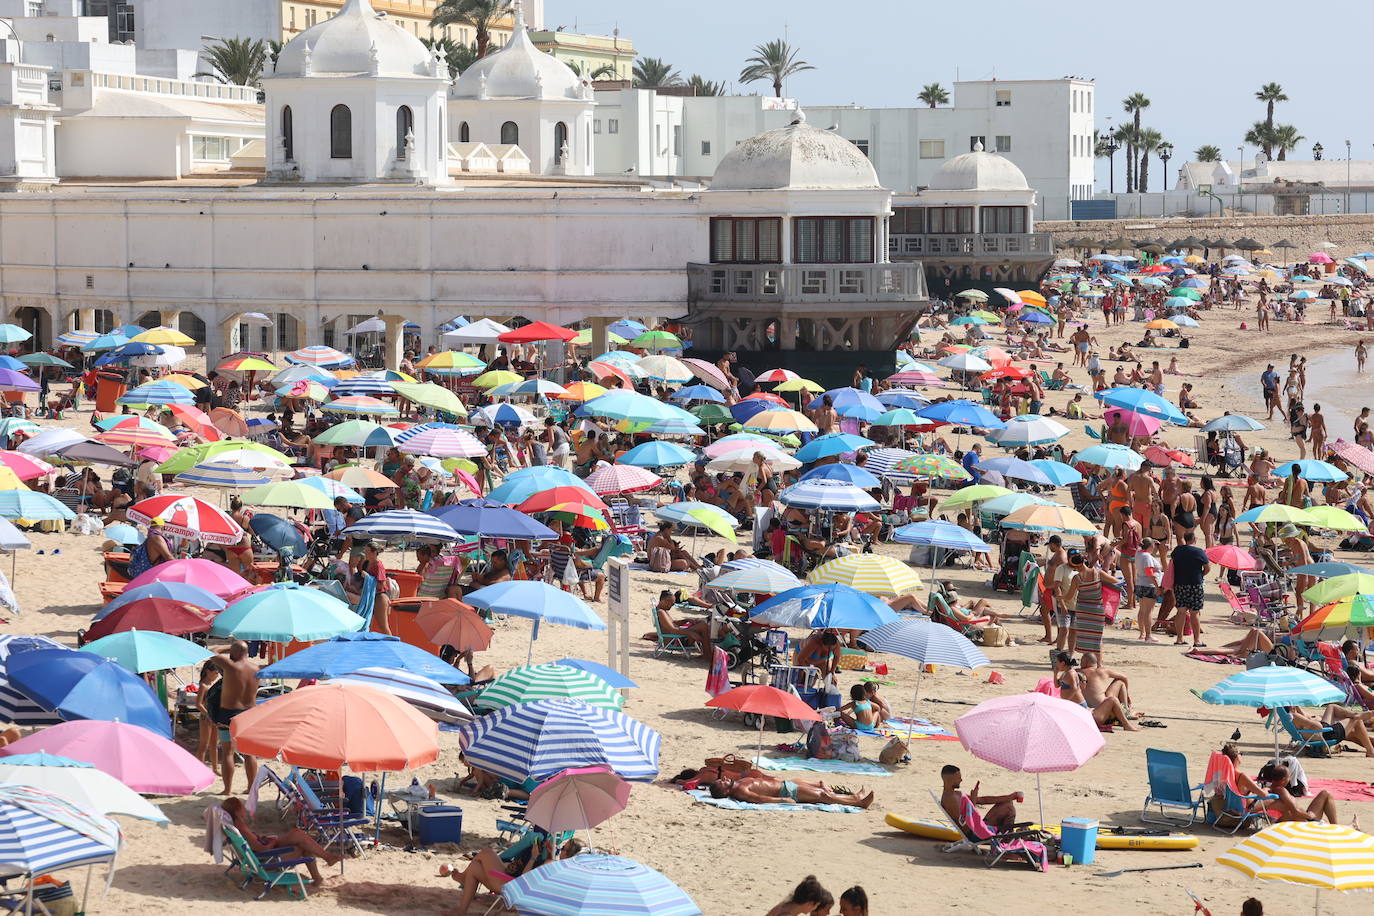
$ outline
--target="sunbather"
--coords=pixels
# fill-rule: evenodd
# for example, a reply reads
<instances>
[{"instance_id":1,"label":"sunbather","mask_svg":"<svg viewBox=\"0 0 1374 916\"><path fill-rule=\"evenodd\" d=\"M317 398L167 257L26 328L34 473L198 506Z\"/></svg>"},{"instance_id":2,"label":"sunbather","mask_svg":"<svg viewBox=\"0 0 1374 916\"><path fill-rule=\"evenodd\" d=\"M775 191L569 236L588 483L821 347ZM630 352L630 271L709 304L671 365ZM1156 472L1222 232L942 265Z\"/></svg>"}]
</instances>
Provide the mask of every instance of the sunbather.
<instances>
[{"instance_id":1,"label":"sunbather","mask_svg":"<svg viewBox=\"0 0 1374 916\"><path fill-rule=\"evenodd\" d=\"M461 883L463 890L458 906L450 910L443 911L444 916L464 916L483 885L498 895L510 880L556 858L560 860L572 857L582 849L581 843L572 838L555 853L552 840L548 839L531 852L522 862L505 863L491 848L483 848L475 855L465 869L458 871L442 865L438 873Z\"/></svg>"},{"instance_id":2,"label":"sunbather","mask_svg":"<svg viewBox=\"0 0 1374 916\"><path fill-rule=\"evenodd\" d=\"M1098 706L1108 697L1115 697L1129 713L1131 708L1131 699L1129 691L1129 682L1125 674L1103 666L1095 653L1086 652L1082 655L1080 668L1083 679L1083 691L1086 701L1092 706Z\"/></svg>"},{"instance_id":3,"label":"sunbather","mask_svg":"<svg viewBox=\"0 0 1374 916\"><path fill-rule=\"evenodd\" d=\"M338 863L341 857L328 851L303 830L295 828L278 835L259 835L252 828L252 819L244 804L239 798L231 796L221 803L221 807L229 814L234 826L254 853L263 853L284 848L294 848L303 856L313 857L313 861L305 863L313 882L318 886L325 884L318 865L319 860L330 866Z\"/></svg>"},{"instance_id":4,"label":"sunbather","mask_svg":"<svg viewBox=\"0 0 1374 916\"><path fill-rule=\"evenodd\" d=\"M1349 740L1361 746L1365 751L1367 757L1374 757L1374 746L1367 728L1369 719L1374 718L1374 711L1353 712L1335 704L1331 704L1326 707L1320 720L1307 715L1296 707L1288 707L1293 724L1299 729L1318 732L1327 741L1339 742Z\"/></svg>"},{"instance_id":5,"label":"sunbather","mask_svg":"<svg viewBox=\"0 0 1374 916\"><path fill-rule=\"evenodd\" d=\"M1269 794L1275 795L1278 799L1269 799L1264 802L1265 806L1272 811L1279 811L1279 821L1316 822L1324 818L1331 824L1339 823L1334 800L1327 790L1320 790L1309 802L1305 809L1300 807L1288 790L1289 775L1286 767L1280 764L1271 763L1265 765L1259 773L1258 782L1267 789Z\"/></svg>"},{"instance_id":6,"label":"sunbather","mask_svg":"<svg viewBox=\"0 0 1374 916\"><path fill-rule=\"evenodd\" d=\"M1024 793L1016 792L1008 795L992 796L981 795L978 790L981 783L976 783L971 793L966 794L959 791L962 781L962 773L956 765L945 765L941 771L942 784L941 806L954 822L962 826L968 826L970 814L978 814L976 807L986 805L990 806L985 814L979 815L981 821L997 833L1011 832L1016 823L1016 811L1015 804L1024 801Z\"/></svg>"},{"instance_id":7,"label":"sunbather","mask_svg":"<svg viewBox=\"0 0 1374 916\"><path fill-rule=\"evenodd\" d=\"M711 657L711 631L710 624L703 620L691 621L674 619L670 612L676 604L675 595L671 590L662 590L654 611L658 618L659 629L666 635L684 635L693 642L703 657L709 661ZM646 638L657 639L656 634L646 634Z\"/></svg>"},{"instance_id":8,"label":"sunbather","mask_svg":"<svg viewBox=\"0 0 1374 916\"><path fill-rule=\"evenodd\" d=\"M1084 680L1082 673L1074 670L1078 664L1067 651L1056 652L1054 683L1059 688L1061 698L1074 702L1090 710L1094 719L1101 727L1113 721L1119 722L1126 731L1136 731L1140 728L1132 722L1129 712L1115 696L1104 696L1098 704L1090 705L1083 692Z\"/></svg>"},{"instance_id":9,"label":"sunbather","mask_svg":"<svg viewBox=\"0 0 1374 916\"><path fill-rule=\"evenodd\" d=\"M769 910L766 916L823 916L829 912L834 903L833 895L822 886L814 875L808 875L794 890L788 899Z\"/></svg>"},{"instance_id":10,"label":"sunbather","mask_svg":"<svg viewBox=\"0 0 1374 916\"><path fill-rule=\"evenodd\" d=\"M874 793L837 793L825 787L824 783L801 780L783 780L766 776L749 776L736 779L724 778L712 782L709 787L710 794L714 799L729 798L754 804L771 804L780 802L793 801L803 804L836 804L868 808L874 800Z\"/></svg>"}]
</instances>

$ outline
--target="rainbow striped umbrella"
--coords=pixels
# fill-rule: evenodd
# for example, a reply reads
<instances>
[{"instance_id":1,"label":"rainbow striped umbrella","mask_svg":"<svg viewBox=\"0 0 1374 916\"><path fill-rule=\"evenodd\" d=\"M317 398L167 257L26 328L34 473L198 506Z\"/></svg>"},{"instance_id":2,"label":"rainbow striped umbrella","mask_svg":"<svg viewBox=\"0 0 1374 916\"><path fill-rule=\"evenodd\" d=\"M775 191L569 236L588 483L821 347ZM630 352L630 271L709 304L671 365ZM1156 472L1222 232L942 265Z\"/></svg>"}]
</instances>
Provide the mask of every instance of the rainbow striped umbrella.
<instances>
[{"instance_id":1,"label":"rainbow striped umbrella","mask_svg":"<svg viewBox=\"0 0 1374 916\"><path fill-rule=\"evenodd\" d=\"M517 667L501 675L491 682L474 701L475 706L494 709L540 700L555 699L577 699L594 706L620 710L624 702L623 695L598 676L582 669L558 664L539 664Z\"/></svg>"},{"instance_id":2,"label":"rainbow striped umbrella","mask_svg":"<svg viewBox=\"0 0 1374 916\"><path fill-rule=\"evenodd\" d=\"M115 426L106 432L97 434L96 439L104 444L141 447L174 445L176 441L175 436L164 427L143 426L136 424Z\"/></svg>"},{"instance_id":3,"label":"rainbow striped umbrella","mask_svg":"<svg viewBox=\"0 0 1374 916\"><path fill-rule=\"evenodd\" d=\"M187 486L194 485L221 488L251 488L268 483L270 478L256 470L228 462L205 462L177 475L174 480L178 485Z\"/></svg>"},{"instance_id":4,"label":"rainbow striped umbrella","mask_svg":"<svg viewBox=\"0 0 1374 916\"><path fill-rule=\"evenodd\" d=\"M957 461L947 455L927 454L918 454L898 461L890 470L892 474L904 474L916 477L956 480L972 479L970 473Z\"/></svg>"},{"instance_id":5,"label":"rainbow striped umbrella","mask_svg":"<svg viewBox=\"0 0 1374 916\"><path fill-rule=\"evenodd\" d=\"M354 362L352 357L334 348L320 345L312 345L286 354L285 359L289 362L295 364L304 364L322 367L345 366Z\"/></svg>"},{"instance_id":6,"label":"rainbow striped umbrella","mask_svg":"<svg viewBox=\"0 0 1374 916\"><path fill-rule=\"evenodd\" d=\"M416 367L422 371L444 376L459 376L474 375L484 371L487 365L475 356L457 351L442 351L422 360Z\"/></svg>"},{"instance_id":7,"label":"rainbow striped umbrella","mask_svg":"<svg viewBox=\"0 0 1374 916\"><path fill-rule=\"evenodd\" d=\"M1346 597L1325 605L1297 623L1294 629L1294 633L1310 638L1337 637L1353 629L1374 627L1374 596L1360 594Z\"/></svg>"},{"instance_id":8,"label":"rainbow striped umbrella","mask_svg":"<svg viewBox=\"0 0 1374 916\"><path fill-rule=\"evenodd\" d=\"M1374 837L1347 826L1310 822L1285 822L1268 827L1217 857L1218 863L1235 869L1254 879L1305 885L1316 889L1317 905L1316 912L1320 912L1320 891L1325 890L1345 891L1374 889Z\"/></svg>"},{"instance_id":9,"label":"rainbow striped umbrella","mask_svg":"<svg viewBox=\"0 0 1374 916\"><path fill-rule=\"evenodd\" d=\"M860 591L876 596L897 596L911 593L924 587L918 575L904 563L895 559L875 554L854 554L848 556L835 558L813 569L807 576L807 581L812 584L838 583L847 585Z\"/></svg>"},{"instance_id":10,"label":"rainbow striped umbrella","mask_svg":"<svg viewBox=\"0 0 1374 916\"><path fill-rule=\"evenodd\" d=\"M355 395L334 400L322 405L321 410L325 412L345 415L364 416L371 416L395 418L400 416L400 412L394 407L379 399L363 395Z\"/></svg>"},{"instance_id":11,"label":"rainbow striped umbrella","mask_svg":"<svg viewBox=\"0 0 1374 916\"><path fill-rule=\"evenodd\" d=\"M267 372L274 372L277 367L272 363L262 358L242 356L230 359L216 367L218 371Z\"/></svg>"}]
</instances>

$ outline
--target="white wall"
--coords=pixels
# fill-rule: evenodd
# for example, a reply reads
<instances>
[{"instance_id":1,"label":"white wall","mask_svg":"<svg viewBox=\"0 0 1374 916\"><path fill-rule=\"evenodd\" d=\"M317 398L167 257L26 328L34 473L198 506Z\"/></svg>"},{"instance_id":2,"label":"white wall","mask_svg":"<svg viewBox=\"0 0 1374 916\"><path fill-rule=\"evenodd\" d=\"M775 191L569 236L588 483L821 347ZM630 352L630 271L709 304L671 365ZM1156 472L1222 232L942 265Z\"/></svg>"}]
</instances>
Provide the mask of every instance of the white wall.
<instances>
[{"instance_id":1,"label":"white wall","mask_svg":"<svg viewBox=\"0 0 1374 916\"><path fill-rule=\"evenodd\" d=\"M201 37L228 38L244 37L268 40L282 38L281 0L137 0L136 43L141 48L159 49L164 48L200 49L210 42Z\"/></svg>"},{"instance_id":2,"label":"white wall","mask_svg":"<svg viewBox=\"0 0 1374 916\"><path fill-rule=\"evenodd\" d=\"M57 126L56 159L58 176L67 177L171 178L179 176L190 168L181 156L184 121L138 118L125 119L76 117L62 120Z\"/></svg>"},{"instance_id":3,"label":"white wall","mask_svg":"<svg viewBox=\"0 0 1374 916\"><path fill-rule=\"evenodd\" d=\"M624 174L631 170L638 175L671 176L684 174L685 150L676 155L673 143L674 131L683 131L685 98L631 89L597 92L593 134L597 172L607 175ZM656 144L657 136L663 137L662 147ZM687 140L684 130L682 142L685 148ZM613 125L617 132L610 133Z\"/></svg>"},{"instance_id":4,"label":"white wall","mask_svg":"<svg viewBox=\"0 0 1374 916\"><path fill-rule=\"evenodd\" d=\"M198 51L182 49L152 49L136 48L136 72L141 75L152 76L182 80L191 80L200 69Z\"/></svg>"},{"instance_id":5,"label":"white wall","mask_svg":"<svg viewBox=\"0 0 1374 916\"><path fill-rule=\"evenodd\" d=\"M23 58L26 63L39 64L57 70L92 70L105 73L132 74L136 72L136 49L131 45L60 41L56 42L25 42L23 46ZM30 20L38 23L43 20Z\"/></svg>"}]
</instances>

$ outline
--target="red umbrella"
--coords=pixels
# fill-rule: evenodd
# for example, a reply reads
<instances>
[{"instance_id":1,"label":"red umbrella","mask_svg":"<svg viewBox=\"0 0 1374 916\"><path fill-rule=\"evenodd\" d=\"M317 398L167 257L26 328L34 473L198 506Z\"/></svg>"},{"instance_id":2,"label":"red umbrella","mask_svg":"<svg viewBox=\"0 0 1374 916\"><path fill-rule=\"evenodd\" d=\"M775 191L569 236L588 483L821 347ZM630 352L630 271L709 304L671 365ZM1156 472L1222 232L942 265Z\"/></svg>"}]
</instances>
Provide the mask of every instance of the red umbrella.
<instances>
[{"instance_id":1,"label":"red umbrella","mask_svg":"<svg viewBox=\"0 0 1374 916\"><path fill-rule=\"evenodd\" d=\"M1222 567L1234 570L1253 570L1261 567L1260 561L1244 549L1231 545L1222 545L1208 548L1206 552L1208 559Z\"/></svg>"},{"instance_id":2,"label":"red umbrella","mask_svg":"<svg viewBox=\"0 0 1374 916\"><path fill-rule=\"evenodd\" d=\"M86 641L92 641L115 633L136 630L148 632L160 632L172 635L183 635L209 631L215 613L183 601L160 597L146 597L125 604L91 625L86 634Z\"/></svg>"},{"instance_id":3,"label":"red umbrella","mask_svg":"<svg viewBox=\"0 0 1374 916\"><path fill-rule=\"evenodd\" d=\"M790 404L778 395L766 392L759 392L740 399L741 401L758 400L776 404L786 408L791 408Z\"/></svg>"},{"instance_id":4,"label":"red umbrella","mask_svg":"<svg viewBox=\"0 0 1374 916\"><path fill-rule=\"evenodd\" d=\"M156 518L162 518L167 532L212 543L223 544L236 544L243 538L243 530L226 512L200 499L182 493L168 492L141 500L128 508L127 515L133 521L149 525Z\"/></svg>"},{"instance_id":5,"label":"red umbrella","mask_svg":"<svg viewBox=\"0 0 1374 916\"><path fill-rule=\"evenodd\" d=\"M550 488L535 494L516 506L519 511L527 513L546 511L561 503L579 503L604 511L609 511L607 504L589 489L567 485Z\"/></svg>"},{"instance_id":6,"label":"red umbrella","mask_svg":"<svg viewBox=\"0 0 1374 916\"><path fill-rule=\"evenodd\" d=\"M568 341L576 337L578 333L567 328L555 325L542 321L536 321L516 329L504 332L497 337L499 341L509 343L526 343L555 340Z\"/></svg>"},{"instance_id":7,"label":"red umbrella","mask_svg":"<svg viewBox=\"0 0 1374 916\"><path fill-rule=\"evenodd\" d=\"M980 380L995 380L1003 378L1009 378L1018 380L1022 380L1030 376L1030 371L1009 365L1003 365L988 371L979 376Z\"/></svg>"},{"instance_id":8,"label":"red umbrella","mask_svg":"<svg viewBox=\"0 0 1374 916\"><path fill-rule=\"evenodd\" d=\"M415 621L417 625L430 641L437 645L449 645L461 652L486 650L490 645L493 632L472 607L455 599L425 599Z\"/></svg>"},{"instance_id":9,"label":"red umbrella","mask_svg":"<svg viewBox=\"0 0 1374 916\"><path fill-rule=\"evenodd\" d=\"M634 389L634 382L624 370L607 362L599 361L593 361L588 364L588 370L594 374L598 382L603 382L608 378L614 378L624 383L624 387Z\"/></svg>"},{"instance_id":10,"label":"red umbrella","mask_svg":"<svg viewBox=\"0 0 1374 916\"><path fill-rule=\"evenodd\" d=\"M224 433L212 423L211 417L195 406L189 405L174 404L169 406L173 414L207 442L220 440L224 438Z\"/></svg>"},{"instance_id":11,"label":"red umbrella","mask_svg":"<svg viewBox=\"0 0 1374 916\"><path fill-rule=\"evenodd\" d=\"M767 716L808 721L818 721L822 718L815 710L795 695L767 685L750 684L734 688L706 702L707 707L731 709L758 715L759 728L758 756L760 756L764 724Z\"/></svg>"}]
</instances>

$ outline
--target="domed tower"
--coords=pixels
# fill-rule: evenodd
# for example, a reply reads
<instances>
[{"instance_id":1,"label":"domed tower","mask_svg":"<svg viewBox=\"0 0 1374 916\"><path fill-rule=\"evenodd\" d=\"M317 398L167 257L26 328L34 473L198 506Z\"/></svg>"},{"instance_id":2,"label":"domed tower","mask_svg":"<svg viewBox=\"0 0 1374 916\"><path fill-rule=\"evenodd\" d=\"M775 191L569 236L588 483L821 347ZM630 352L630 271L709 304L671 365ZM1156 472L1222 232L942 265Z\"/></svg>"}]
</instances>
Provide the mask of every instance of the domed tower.
<instances>
[{"instance_id":1,"label":"domed tower","mask_svg":"<svg viewBox=\"0 0 1374 916\"><path fill-rule=\"evenodd\" d=\"M315 182L365 182L396 181L429 185L448 183L445 91L449 82L446 65L427 50L418 39L378 14L367 0L347 0L339 13L299 34L281 49L274 71L262 79L266 95L269 180Z\"/></svg>"},{"instance_id":2,"label":"domed tower","mask_svg":"<svg viewBox=\"0 0 1374 916\"><path fill-rule=\"evenodd\" d=\"M514 31L507 45L472 65L457 79L450 92L448 107L453 142L481 142L490 147L517 146L528 156L533 174L594 175L594 155L592 139L592 114L595 104L590 83L578 77L566 64L537 49L528 37L522 7L517 3Z\"/></svg>"}]
</instances>

